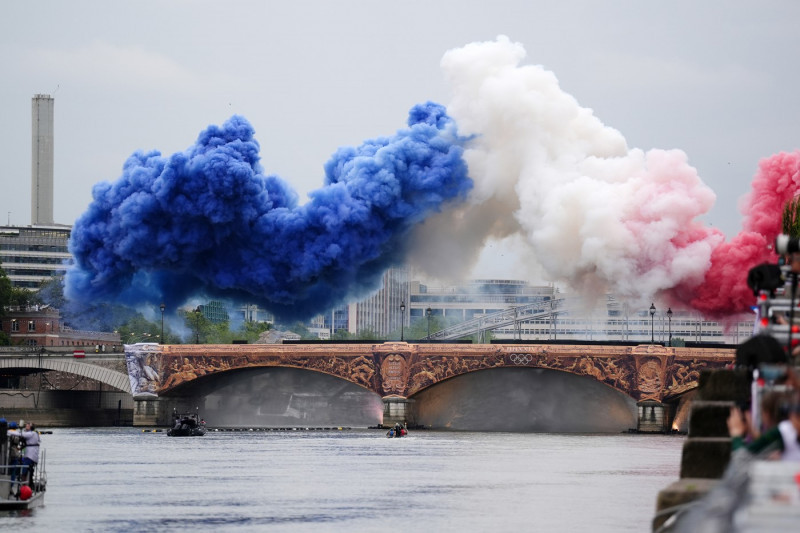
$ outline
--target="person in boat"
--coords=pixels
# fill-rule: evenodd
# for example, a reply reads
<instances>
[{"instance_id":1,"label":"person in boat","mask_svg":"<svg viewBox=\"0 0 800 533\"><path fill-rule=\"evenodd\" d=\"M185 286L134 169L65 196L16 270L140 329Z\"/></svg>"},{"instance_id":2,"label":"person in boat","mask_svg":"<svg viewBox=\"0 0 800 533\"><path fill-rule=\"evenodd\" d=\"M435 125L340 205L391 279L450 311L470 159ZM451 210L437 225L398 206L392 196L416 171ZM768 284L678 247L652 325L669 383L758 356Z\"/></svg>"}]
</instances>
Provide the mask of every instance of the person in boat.
<instances>
[{"instance_id":1,"label":"person in boat","mask_svg":"<svg viewBox=\"0 0 800 533\"><path fill-rule=\"evenodd\" d=\"M24 443L24 448L21 459L22 471L20 475L21 482L27 475L28 483L32 483L34 471L39 459L39 453L40 437L33 423L27 422L22 430L16 429L8 429L8 436L15 435L21 438Z\"/></svg>"},{"instance_id":2,"label":"person in boat","mask_svg":"<svg viewBox=\"0 0 800 533\"><path fill-rule=\"evenodd\" d=\"M15 483L20 474L20 467L23 455L22 452L24 442L18 431L18 426L16 422L9 422L7 434L8 442L9 456L8 463L10 467L11 496L16 497L17 492Z\"/></svg>"}]
</instances>

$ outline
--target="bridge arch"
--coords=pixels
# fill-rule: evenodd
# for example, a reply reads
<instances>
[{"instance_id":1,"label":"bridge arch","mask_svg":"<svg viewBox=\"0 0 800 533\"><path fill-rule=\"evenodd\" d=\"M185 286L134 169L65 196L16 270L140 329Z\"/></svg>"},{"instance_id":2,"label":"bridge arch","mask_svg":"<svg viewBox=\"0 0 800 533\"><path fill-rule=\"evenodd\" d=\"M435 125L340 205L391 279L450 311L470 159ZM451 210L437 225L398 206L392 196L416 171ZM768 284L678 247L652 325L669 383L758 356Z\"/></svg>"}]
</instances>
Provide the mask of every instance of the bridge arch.
<instances>
[{"instance_id":1,"label":"bridge arch","mask_svg":"<svg viewBox=\"0 0 800 533\"><path fill-rule=\"evenodd\" d=\"M589 376L551 369L526 366L516 367L505 366L468 372L447 378L420 390L410 397L410 417L416 425L461 430L527 432L622 432L636 427L636 401L628 394Z\"/></svg>"},{"instance_id":2,"label":"bridge arch","mask_svg":"<svg viewBox=\"0 0 800 533\"><path fill-rule=\"evenodd\" d=\"M227 370L205 375L171 388L159 397L167 413L198 409L211 425L219 427L312 427L373 426L381 423L383 404L381 397L374 391L338 376L314 369L293 367L288 365L269 365Z\"/></svg>"},{"instance_id":3,"label":"bridge arch","mask_svg":"<svg viewBox=\"0 0 800 533\"><path fill-rule=\"evenodd\" d=\"M71 359L53 358L27 357L23 358L0 358L0 368L11 369L31 369L41 371L58 371L86 377L98 381L123 392L131 393L131 387L128 375L124 373L89 363L81 362Z\"/></svg>"}]
</instances>

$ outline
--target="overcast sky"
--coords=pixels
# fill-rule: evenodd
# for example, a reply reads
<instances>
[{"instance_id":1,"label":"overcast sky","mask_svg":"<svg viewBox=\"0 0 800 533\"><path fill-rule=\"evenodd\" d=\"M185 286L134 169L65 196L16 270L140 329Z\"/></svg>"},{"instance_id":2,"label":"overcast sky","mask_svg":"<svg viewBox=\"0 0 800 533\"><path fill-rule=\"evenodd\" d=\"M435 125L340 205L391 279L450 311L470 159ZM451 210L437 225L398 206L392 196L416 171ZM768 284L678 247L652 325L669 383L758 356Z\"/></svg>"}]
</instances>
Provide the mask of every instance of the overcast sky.
<instances>
[{"instance_id":1,"label":"overcast sky","mask_svg":"<svg viewBox=\"0 0 800 533\"><path fill-rule=\"evenodd\" d=\"M336 149L404 128L409 108L428 99L447 105L449 93L439 64L444 53L472 42L492 40L502 34L526 47L526 64L541 64L556 75L562 88L606 125L620 130L630 148L680 148L718 199L704 220L731 237L741 229L738 199L747 192L761 157L800 148L800 83L796 55L800 48L800 3L793 1L643 1L432 1L396 2L340 1L57 1L15 2L4 0L0 25L0 160L0 223L30 225L31 97L38 92L55 96L55 221L70 225L87 208L95 182L116 180L125 160L135 149L156 149L167 155L188 148L207 124L220 124L235 113L245 116L255 127L265 171L286 178L302 197L322 184L322 166ZM475 274L503 277L503 272L486 270Z\"/></svg>"}]
</instances>

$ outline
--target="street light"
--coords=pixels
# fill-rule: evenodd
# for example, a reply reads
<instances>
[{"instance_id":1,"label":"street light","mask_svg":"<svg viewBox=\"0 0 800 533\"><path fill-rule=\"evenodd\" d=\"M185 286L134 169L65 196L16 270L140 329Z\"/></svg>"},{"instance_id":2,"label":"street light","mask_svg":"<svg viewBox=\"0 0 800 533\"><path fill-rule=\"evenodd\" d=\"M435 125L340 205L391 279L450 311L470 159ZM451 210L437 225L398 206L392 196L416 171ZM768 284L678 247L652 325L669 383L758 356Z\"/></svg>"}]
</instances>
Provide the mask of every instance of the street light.
<instances>
[{"instance_id":1,"label":"street light","mask_svg":"<svg viewBox=\"0 0 800 533\"><path fill-rule=\"evenodd\" d=\"M200 316L201 312L199 306L194 310L195 316L195 324L196 340L196 344L199 344L199 336L200 320Z\"/></svg>"},{"instance_id":2,"label":"street light","mask_svg":"<svg viewBox=\"0 0 800 533\"><path fill-rule=\"evenodd\" d=\"M160 341L163 345L164 343L164 317L165 305L163 302L160 304L161 316L161 334Z\"/></svg>"},{"instance_id":3,"label":"street light","mask_svg":"<svg viewBox=\"0 0 800 533\"><path fill-rule=\"evenodd\" d=\"M654 316L656 312L656 307L655 309L654 303L651 303L649 310L651 318L651 344L654 344L654 331L653 327L654 321Z\"/></svg>"},{"instance_id":4,"label":"street light","mask_svg":"<svg viewBox=\"0 0 800 533\"><path fill-rule=\"evenodd\" d=\"M406 307L404 301L401 301L400 307L401 313L401 343L404 339L404 315Z\"/></svg>"},{"instance_id":5,"label":"street light","mask_svg":"<svg viewBox=\"0 0 800 533\"><path fill-rule=\"evenodd\" d=\"M432 312L432 311L430 307L429 306L426 310L426 314L428 325L427 323L428 330L427 341L430 342L430 323Z\"/></svg>"},{"instance_id":6,"label":"street light","mask_svg":"<svg viewBox=\"0 0 800 533\"><path fill-rule=\"evenodd\" d=\"M667 313L669 328L669 345L671 348L671 319L673 315L673 313L671 309L671 307L669 307Z\"/></svg>"}]
</instances>

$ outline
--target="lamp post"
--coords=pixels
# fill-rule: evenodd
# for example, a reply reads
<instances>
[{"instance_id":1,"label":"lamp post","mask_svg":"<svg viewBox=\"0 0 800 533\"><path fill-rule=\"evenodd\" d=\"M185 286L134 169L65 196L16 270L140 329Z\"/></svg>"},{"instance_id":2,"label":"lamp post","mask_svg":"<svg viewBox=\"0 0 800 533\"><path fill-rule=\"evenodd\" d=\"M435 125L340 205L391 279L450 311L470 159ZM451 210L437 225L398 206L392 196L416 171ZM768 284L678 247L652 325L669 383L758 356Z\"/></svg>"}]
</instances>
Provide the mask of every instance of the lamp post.
<instances>
[{"instance_id":1,"label":"lamp post","mask_svg":"<svg viewBox=\"0 0 800 533\"><path fill-rule=\"evenodd\" d=\"M654 316L656 312L656 307L655 309L654 303L651 303L649 310L651 318L651 344L654 344Z\"/></svg>"},{"instance_id":2,"label":"lamp post","mask_svg":"<svg viewBox=\"0 0 800 533\"><path fill-rule=\"evenodd\" d=\"M430 323L432 312L431 308L429 306L426 310L427 324L427 341L430 342Z\"/></svg>"},{"instance_id":3,"label":"lamp post","mask_svg":"<svg viewBox=\"0 0 800 533\"><path fill-rule=\"evenodd\" d=\"M406 307L404 301L401 301L400 307L401 313L401 343L404 339L404 315Z\"/></svg>"},{"instance_id":4,"label":"lamp post","mask_svg":"<svg viewBox=\"0 0 800 533\"><path fill-rule=\"evenodd\" d=\"M669 338L669 345L671 348L671 319L673 315L673 313L671 309L671 307L669 307L667 313L666 313L668 318Z\"/></svg>"},{"instance_id":5,"label":"lamp post","mask_svg":"<svg viewBox=\"0 0 800 533\"><path fill-rule=\"evenodd\" d=\"M199 344L199 336L200 316L201 312L198 305L194 312L195 314L195 324L196 340L196 344Z\"/></svg>"},{"instance_id":6,"label":"lamp post","mask_svg":"<svg viewBox=\"0 0 800 533\"><path fill-rule=\"evenodd\" d=\"M164 343L164 317L165 305L163 302L160 304L161 318L161 334L160 341L163 345Z\"/></svg>"}]
</instances>

